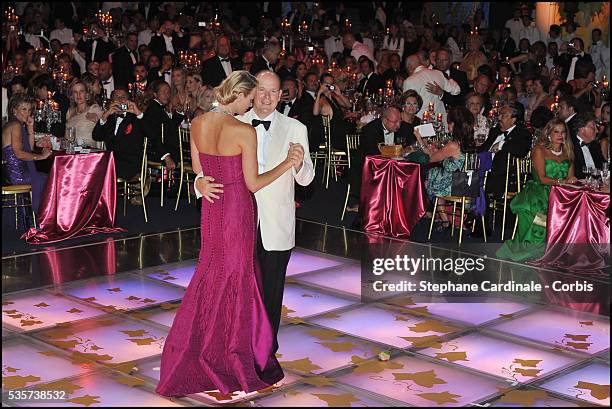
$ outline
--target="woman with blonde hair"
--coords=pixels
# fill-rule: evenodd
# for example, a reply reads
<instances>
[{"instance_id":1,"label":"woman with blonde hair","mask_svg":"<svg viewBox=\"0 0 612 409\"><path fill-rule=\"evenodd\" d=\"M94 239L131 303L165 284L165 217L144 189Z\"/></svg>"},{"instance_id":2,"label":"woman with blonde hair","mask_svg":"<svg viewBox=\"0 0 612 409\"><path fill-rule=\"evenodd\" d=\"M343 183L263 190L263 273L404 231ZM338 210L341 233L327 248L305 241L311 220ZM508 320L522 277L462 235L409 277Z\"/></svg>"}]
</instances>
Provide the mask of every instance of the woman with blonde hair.
<instances>
[{"instance_id":1,"label":"woman with blonde hair","mask_svg":"<svg viewBox=\"0 0 612 409\"><path fill-rule=\"evenodd\" d=\"M76 81L70 88L69 94L71 105L67 112L66 132L66 136L68 136L70 128L75 128L76 141L79 146L96 147L101 148L100 143L95 141L92 136L93 130L97 122L103 113L102 109L94 100L92 93L82 81Z\"/></svg>"},{"instance_id":2,"label":"woman with blonde hair","mask_svg":"<svg viewBox=\"0 0 612 409\"><path fill-rule=\"evenodd\" d=\"M186 88L186 75L184 70L180 67L176 67L172 69L171 78L171 106L176 110L181 111L186 107L187 103L188 94Z\"/></svg>"},{"instance_id":3,"label":"woman with blonde hair","mask_svg":"<svg viewBox=\"0 0 612 409\"><path fill-rule=\"evenodd\" d=\"M165 343L161 361L160 381L155 392L165 396L181 396L207 391L217 390L224 396L236 391L252 392L268 387L281 380L284 375L274 353L274 334L262 298L262 276L256 259L257 209L253 193L268 185L288 171L298 162L295 147L290 147L286 159L269 171L258 175L257 134L253 126L240 121L233 116L245 113L252 104L258 84L257 79L246 71L235 71L214 89L218 105L213 111L201 115L193 120L191 130L192 163L195 174L202 172L224 186L222 199L211 202L203 199L201 213L201 251L195 273L187 289ZM204 191L203 178L196 182L199 191Z\"/></svg>"},{"instance_id":4,"label":"woman with blonde hair","mask_svg":"<svg viewBox=\"0 0 612 409\"><path fill-rule=\"evenodd\" d=\"M524 187L514 198L510 204L511 211L518 216L518 228L514 239L506 241L496 254L500 258L509 259L517 261L542 257L545 248L546 230L543 223L546 219L548 208L548 198L552 185L575 184L573 144L565 122L557 117L547 123L542 133L541 139L532 151L533 180L529 180Z\"/></svg>"},{"instance_id":5,"label":"woman with blonde hair","mask_svg":"<svg viewBox=\"0 0 612 409\"><path fill-rule=\"evenodd\" d=\"M215 93L213 88L209 86L203 85L196 96L196 103L194 112L193 116L194 118L200 115L210 111L213 109L213 104L215 100Z\"/></svg>"},{"instance_id":6,"label":"woman with blonde hair","mask_svg":"<svg viewBox=\"0 0 612 409\"><path fill-rule=\"evenodd\" d=\"M195 114L197 107L197 98L202 88L202 78L199 74L191 72L186 75L185 89L187 94L187 102L185 108L185 114L191 119L195 118Z\"/></svg>"}]
</instances>

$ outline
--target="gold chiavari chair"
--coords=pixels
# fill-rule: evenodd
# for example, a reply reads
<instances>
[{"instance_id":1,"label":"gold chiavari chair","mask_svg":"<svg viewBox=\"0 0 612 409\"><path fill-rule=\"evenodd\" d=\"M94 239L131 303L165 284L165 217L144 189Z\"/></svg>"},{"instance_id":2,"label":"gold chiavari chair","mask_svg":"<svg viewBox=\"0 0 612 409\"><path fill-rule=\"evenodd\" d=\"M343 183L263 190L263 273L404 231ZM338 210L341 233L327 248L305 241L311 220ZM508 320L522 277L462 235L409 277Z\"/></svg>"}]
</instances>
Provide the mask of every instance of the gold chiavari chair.
<instances>
[{"instance_id":1,"label":"gold chiavari chair","mask_svg":"<svg viewBox=\"0 0 612 409\"><path fill-rule=\"evenodd\" d=\"M15 226L18 231L18 208L23 207L29 207L32 214L33 219L34 227L37 227L35 214L33 210L32 203L32 186L27 184L20 185L12 185L2 186L2 197L3 201L2 208L15 208ZM21 196L29 197L29 203L25 201L22 205L18 203L18 198ZM4 199L8 199L13 198L13 203L4 203L7 201ZM27 226L24 227L27 229Z\"/></svg>"},{"instance_id":2,"label":"gold chiavari chair","mask_svg":"<svg viewBox=\"0 0 612 409\"><path fill-rule=\"evenodd\" d=\"M333 166L334 176L334 180L337 180L337 167L349 167L350 163L348 157L348 151L333 148L331 142L331 129L329 116L322 116L324 136L325 138L325 143L327 147L327 153L325 159L325 165L324 174L326 182L326 190L329 185L329 178Z\"/></svg>"},{"instance_id":3,"label":"gold chiavari chair","mask_svg":"<svg viewBox=\"0 0 612 409\"><path fill-rule=\"evenodd\" d=\"M191 193L189 189L190 175L195 175L193 172L191 160L190 131L191 130L180 127L179 130L179 135L180 169L179 186L175 208L175 212L178 208L183 184L184 180L186 183L186 191L189 205L191 202Z\"/></svg>"},{"instance_id":4,"label":"gold chiavari chair","mask_svg":"<svg viewBox=\"0 0 612 409\"><path fill-rule=\"evenodd\" d=\"M451 236L454 236L456 213L457 205L461 204L461 213L459 231L459 244L462 244L463 229L466 205L475 202L475 198L466 196L444 196L440 197L436 197L434 203L434 208L429 230L428 239L430 241L433 228L436 213L438 210L438 202L440 198L448 202L452 202L453 204ZM470 171L477 173L480 165L477 153L466 153L463 169L464 172ZM484 240L487 241L484 216L482 216L481 221L484 234Z\"/></svg>"},{"instance_id":5,"label":"gold chiavari chair","mask_svg":"<svg viewBox=\"0 0 612 409\"><path fill-rule=\"evenodd\" d=\"M160 207L164 207L164 177L166 169L165 163L163 160L159 161L147 160L147 171L150 177L152 177L152 173L151 170L157 170L160 172L161 186L161 192ZM161 140L164 144L164 125L162 122L161 127Z\"/></svg>"},{"instance_id":6,"label":"gold chiavari chair","mask_svg":"<svg viewBox=\"0 0 612 409\"><path fill-rule=\"evenodd\" d=\"M497 215L497 210L503 210L502 223L501 240L503 241L505 237L508 206L509 202L519 193L526 182L527 178L531 172L531 164L530 153L524 158L519 158L512 155L508 154L506 166L506 174L504 182L504 191L503 195L500 199L492 197L493 222L493 230L495 230ZM512 189L510 183L512 173L516 181L516 189ZM517 217L513 230L512 237L514 237L518 222Z\"/></svg>"},{"instance_id":7,"label":"gold chiavari chair","mask_svg":"<svg viewBox=\"0 0 612 409\"><path fill-rule=\"evenodd\" d=\"M519 171L517 178L519 180L518 189L517 193L521 191L522 187L524 187L527 181L528 177L532 171L532 166L531 155L530 153L524 158L516 158L517 163L517 167ZM536 217L536 218L533 222L545 228L546 226L546 216L544 219ZM518 225L518 216L516 216L512 235L512 239L516 238L515 237Z\"/></svg>"},{"instance_id":8,"label":"gold chiavari chair","mask_svg":"<svg viewBox=\"0 0 612 409\"><path fill-rule=\"evenodd\" d=\"M118 191L118 194L123 196L123 215L126 216L126 208L128 200L134 197L141 196L143 212L145 220L148 224L148 219L146 210L145 193L147 181L147 154L148 138L145 136L143 144L143 154L141 164L140 174L137 179L128 180L118 177L117 180L118 186L121 186L121 191Z\"/></svg>"},{"instance_id":9,"label":"gold chiavari chair","mask_svg":"<svg viewBox=\"0 0 612 409\"><path fill-rule=\"evenodd\" d=\"M347 134L346 136L348 156L348 168L351 169L351 159L352 153L357 151L359 147L360 143L360 133L353 134ZM344 218L346 213L346 207L347 207L350 194L351 187L350 180L347 185L347 189L343 208L341 216L341 222Z\"/></svg>"}]
</instances>

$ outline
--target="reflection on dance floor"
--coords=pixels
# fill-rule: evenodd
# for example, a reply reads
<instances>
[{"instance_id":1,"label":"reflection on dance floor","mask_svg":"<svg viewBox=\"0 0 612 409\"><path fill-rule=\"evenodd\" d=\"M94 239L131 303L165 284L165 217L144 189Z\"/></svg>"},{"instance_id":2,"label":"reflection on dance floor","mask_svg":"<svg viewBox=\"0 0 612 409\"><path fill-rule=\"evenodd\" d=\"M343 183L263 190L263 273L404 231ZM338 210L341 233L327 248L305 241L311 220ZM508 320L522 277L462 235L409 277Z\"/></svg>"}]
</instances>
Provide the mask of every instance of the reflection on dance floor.
<instances>
[{"instance_id":1,"label":"reflection on dance floor","mask_svg":"<svg viewBox=\"0 0 612 409\"><path fill-rule=\"evenodd\" d=\"M18 389L68 391L66 406L186 406L238 404L244 406L447 406L483 405L500 406L581 406L589 404L609 406L610 384L609 355L609 318L517 299L490 298L452 304L448 299L421 300L403 296L362 304L360 267L357 261L297 248L290 261L277 356L287 375L283 381L265 390L248 394L235 393L227 397L213 391L172 400L154 394L159 375L160 356L166 337L194 269L195 260L136 270L4 295L2 312L3 366L3 403L9 404L8 391ZM377 357L382 350L390 353L390 360L384 362ZM57 403L30 402L23 406L53 406Z\"/></svg>"}]
</instances>

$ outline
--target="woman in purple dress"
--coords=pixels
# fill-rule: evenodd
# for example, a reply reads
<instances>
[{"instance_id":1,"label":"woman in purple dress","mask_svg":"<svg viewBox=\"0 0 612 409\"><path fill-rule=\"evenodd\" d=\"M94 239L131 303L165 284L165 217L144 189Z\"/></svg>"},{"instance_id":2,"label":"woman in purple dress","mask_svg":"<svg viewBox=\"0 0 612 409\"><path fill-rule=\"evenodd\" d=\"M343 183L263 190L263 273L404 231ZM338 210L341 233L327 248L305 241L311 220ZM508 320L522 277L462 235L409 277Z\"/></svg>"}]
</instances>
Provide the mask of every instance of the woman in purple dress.
<instances>
[{"instance_id":1,"label":"woman in purple dress","mask_svg":"<svg viewBox=\"0 0 612 409\"><path fill-rule=\"evenodd\" d=\"M262 300L262 278L256 256L257 207L253 193L268 185L290 169L296 161L296 151L291 146L285 160L268 172L258 175L257 144L256 132L252 126L241 122L233 116L248 111L255 94L258 80L246 71L235 71L214 90L219 107L194 119L191 130L192 161L194 172L212 176L217 183L223 184L223 195L213 203L202 201L201 218L201 250L195 273L187 289L165 343L161 361L160 381L155 392L165 396L183 396L200 392L217 390L224 396L236 391L252 392L265 388L281 380L284 375L273 351L274 334Z\"/></svg>"},{"instance_id":2,"label":"woman in purple dress","mask_svg":"<svg viewBox=\"0 0 612 409\"><path fill-rule=\"evenodd\" d=\"M44 148L42 153L33 153L34 141L34 120L31 115L33 106L33 102L24 94L16 94L9 100L8 107L9 120L4 126L2 132L2 152L5 172L8 183L12 185L28 184L32 186L33 206L34 213L38 210L42 194L46 181L46 176L36 170L34 161L47 159L51 153L50 149Z\"/></svg>"}]
</instances>

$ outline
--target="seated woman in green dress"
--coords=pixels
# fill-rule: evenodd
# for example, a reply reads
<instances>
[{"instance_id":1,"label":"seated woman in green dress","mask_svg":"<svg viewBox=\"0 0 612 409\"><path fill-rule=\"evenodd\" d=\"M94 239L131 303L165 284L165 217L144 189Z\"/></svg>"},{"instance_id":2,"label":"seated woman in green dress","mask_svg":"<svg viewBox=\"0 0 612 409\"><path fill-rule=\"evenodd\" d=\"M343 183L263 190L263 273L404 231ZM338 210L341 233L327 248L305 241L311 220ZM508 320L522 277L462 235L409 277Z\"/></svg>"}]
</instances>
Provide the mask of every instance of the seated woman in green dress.
<instances>
[{"instance_id":1,"label":"seated woman in green dress","mask_svg":"<svg viewBox=\"0 0 612 409\"><path fill-rule=\"evenodd\" d=\"M432 145L425 144L419 131L415 128L414 133L422 150L428 157L428 163L442 162L442 167L434 167L429 170L426 188L430 197L439 197L438 204L442 211L439 212L441 220L435 231L442 231L450 226L448 216L444 210L446 203L441 197L451 195L452 179L453 172L463 169L466 153L474 151L475 147L474 138L474 127L475 121L471 112L463 106L451 107L447 114L447 129L452 139L439 149Z\"/></svg>"},{"instance_id":2,"label":"seated woman in green dress","mask_svg":"<svg viewBox=\"0 0 612 409\"><path fill-rule=\"evenodd\" d=\"M532 150L533 180L528 181L523 189L514 198L510 204L510 209L518 218L518 227L514 239L506 241L497 252L498 258L520 261L540 258L544 253L545 248L546 230L545 223L548 206L549 193L552 185L575 183L573 163L573 145L566 125L563 120L556 118L548 122L542 133L541 141Z\"/></svg>"}]
</instances>

